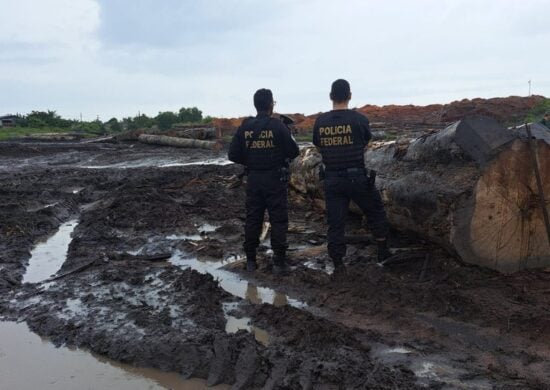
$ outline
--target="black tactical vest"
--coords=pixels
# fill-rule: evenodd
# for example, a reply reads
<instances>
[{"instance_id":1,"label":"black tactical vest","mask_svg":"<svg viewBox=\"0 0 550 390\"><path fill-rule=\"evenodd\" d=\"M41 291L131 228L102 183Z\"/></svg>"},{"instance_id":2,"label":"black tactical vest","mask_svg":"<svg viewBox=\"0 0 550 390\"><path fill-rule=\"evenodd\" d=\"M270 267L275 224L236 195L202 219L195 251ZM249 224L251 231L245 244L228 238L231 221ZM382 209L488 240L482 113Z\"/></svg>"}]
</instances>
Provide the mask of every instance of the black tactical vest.
<instances>
[{"instance_id":1,"label":"black tactical vest","mask_svg":"<svg viewBox=\"0 0 550 390\"><path fill-rule=\"evenodd\" d=\"M368 128L368 122L365 117L361 118L357 112L350 110L335 110L323 114L319 116L315 124L314 131L314 144L319 147L322 156L323 162L327 170L341 170L349 168L364 168L364 149L367 144L370 137L370 132Z\"/></svg>"},{"instance_id":2,"label":"black tactical vest","mask_svg":"<svg viewBox=\"0 0 550 390\"><path fill-rule=\"evenodd\" d=\"M260 116L244 122L242 128L246 159L246 165L249 170L271 170L278 169L284 166L285 162L285 156L282 147L281 127L285 126L277 119L264 116Z\"/></svg>"}]
</instances>

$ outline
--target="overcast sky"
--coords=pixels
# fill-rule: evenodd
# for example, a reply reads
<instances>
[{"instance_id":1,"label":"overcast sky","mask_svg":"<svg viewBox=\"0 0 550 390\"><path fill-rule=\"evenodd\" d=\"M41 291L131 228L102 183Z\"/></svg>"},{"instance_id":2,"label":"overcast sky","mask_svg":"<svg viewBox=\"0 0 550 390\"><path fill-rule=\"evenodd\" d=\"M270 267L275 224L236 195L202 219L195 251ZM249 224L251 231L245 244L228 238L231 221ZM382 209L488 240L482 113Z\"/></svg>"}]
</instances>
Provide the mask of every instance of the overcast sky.
<instances>
[{"instance_id":1,"label":"overcast sky","mask_svg":"<svg viewBox=\"0 0 550 390\"><path fill-rule=\"evenodd\" d=\"M86 119L134 116L140 111L152 116L162 111L197 106L208 115L232 117L253 114L252 95L257 88L272 88L280 112L310 114L330 108L328 93L332 80L346 77L352 84L353 105L376 104L417 104L444 103L463 98L528 95L528 80L532 78L532 93L550 96L550 0L396 0L392 1L278 0L0 0L0 114L52 109L66 117L77 118L81 112Z\"/></svg>"}]
</instances>

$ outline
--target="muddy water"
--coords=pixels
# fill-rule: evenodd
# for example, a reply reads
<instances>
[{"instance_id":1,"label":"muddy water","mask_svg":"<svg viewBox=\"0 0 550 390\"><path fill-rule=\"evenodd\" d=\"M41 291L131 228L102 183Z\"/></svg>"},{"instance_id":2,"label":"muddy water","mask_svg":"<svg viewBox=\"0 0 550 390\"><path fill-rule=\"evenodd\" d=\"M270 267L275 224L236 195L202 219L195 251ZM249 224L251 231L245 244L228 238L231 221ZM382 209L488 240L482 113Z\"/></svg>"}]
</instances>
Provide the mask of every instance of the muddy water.
<instances>
[{"instance_id":1,"label":"muddy water","mask_svg":"<svg viewBox=\"0 0 550 390\"><path fill-rule=\"evenodd\" d=\"M168 260L174 265L184 268L190 268L204 274L207 273L213 276L218 281L223 289L232 295L246 300L254 304L269 304L279 307L290 305L302 309L308 307L305 303L289 297L270 288L256 286L256 285L240 278L235 274L220 268L229 262L240 260L237 258L232 258L231 260L223 262L212 262L200 261L195 258L187 256L183 253L178 251ZM265 330L251 324L252 319L248 317L235 317L229 313L238 307L238 302L225 303L223 308L226 321L226 332L230 333L234 333L240 330L244 330L253 334L256 340L265 346L269 345L271 341L269 333Z\"/></svg>"},{"instance_id":2,"label":"muddy water","mask_svg":"<svg viewBox=\"0 0 550 390\"><path fill-rule=\"evenodd\" d=\"M65 261L69 245L71 241L71 235L77 224L77 220L71 220L61 225L57 232L45 241L38 244L31 252L31 256L29 264L23 277L23 283L38 283L44 281L57 272Z\"/></svg>"},{"instance_id":3,"label":"muddy water","mask_svg":"<svg viewBox=\"0 0 550 390\"><path fill-rule=\"evenodd\" d=\"M0 322L0 389L36 390L109 389L125 390L142 389L154 389L195 390L207 388L205 381L197 379L183 381L177 373L166 373L158 370L146 368L137 368L94 355L82 350L65 348L57 348L47 341L30 332L25 324L9 322ZM218 389L228 389L230 386L217 386L209 388Z\"/></svg>"},{"instance_id":4,"label":"muddy water","mask_svg":"<svg viewBox=\"0 0 550 390\"><path fill-rule=\"evenodd\" d=\"M225 331L228 333L235 333L240 330L244 330L252 334L258 342L267 347L270 344L271 340L269 333L265 330L253 325L251 325L252 319L248 317L243 317L239 318L229 314L232 310L237 309L239 304L238 302L232 302L228 303L224 303L223 306L224 314L227 321Z\"/></svg>"},{"instance_id":5,"label":"muddy water","mask_svg":"<svg viewBox=\"0 0 550 390\"><path fill-rule=\"evenodd\" d=\"M240 298L245 299L255 304L261 304L266 303L279 307L288 305L299 308L305 308L307 305L303 302L289 297L272 289L264 287L260 287L240 278L235 274L220 268L226 264L219 262L200 261L196 258L190 257L177 250L169 260L174 265L184 268L190 268L204 274L207 273L211 275L219 282L221 287L230 294Z\"/></svg>"},{"instance_id":6,"label":"muddy water","mask_svg":"<svg viewBox=\"0 0 550 390\"><path fill-rule=\"evenodd\" d=\"M175 159L157 159L148 158L129 162L123 162L106 165L84 165L80 168L91 169L127 169L136 168L153 167L162 168L181 167L190 166L213 165L222 166L232 164L232 162L225 158L217 158L201 160L189 162L185 162Z\"/></svg>"}]
</instances>

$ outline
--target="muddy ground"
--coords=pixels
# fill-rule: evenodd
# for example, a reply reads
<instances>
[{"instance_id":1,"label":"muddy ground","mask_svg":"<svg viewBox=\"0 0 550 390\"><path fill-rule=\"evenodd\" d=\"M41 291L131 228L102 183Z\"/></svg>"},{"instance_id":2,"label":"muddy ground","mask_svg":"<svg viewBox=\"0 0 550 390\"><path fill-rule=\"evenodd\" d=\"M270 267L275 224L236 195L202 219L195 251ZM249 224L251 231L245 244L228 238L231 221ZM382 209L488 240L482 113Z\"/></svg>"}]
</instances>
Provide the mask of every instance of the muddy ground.
<instances>
[{"instance_id":1,"label":"muddy ground","mask_svg":"<svg viewBox=\"0 0 550 390\"><path fill-rule=\"evenodd\" d=\"M438 248L403 232L393 231L390 245L402 253L403 262L384 267L375 264L374 249L359 217L351 214L349 226L348 276L334 280L324 245L326 227L322 210L313 201L291 194L290 258L294 266L291 275L277 278L270 273L269 239L262 244L260 269L254 274L244 273L241 248L244 188L232 185L239 168L224 161L224 152L188 150L128 144L0 143L0 316L5 320L25 321L33 331L59 345L78 346L122 362L181 373L183 377L205 378L210 385L224 383L240 389L263 388L283 389L350 388L405 389L409 388L550 389L550 271L527 271L508 276L462 264ZM39 283L22 283L34 247L69 220L77 220L65 260L55 278Z\"/></svg>"}]
</instances>

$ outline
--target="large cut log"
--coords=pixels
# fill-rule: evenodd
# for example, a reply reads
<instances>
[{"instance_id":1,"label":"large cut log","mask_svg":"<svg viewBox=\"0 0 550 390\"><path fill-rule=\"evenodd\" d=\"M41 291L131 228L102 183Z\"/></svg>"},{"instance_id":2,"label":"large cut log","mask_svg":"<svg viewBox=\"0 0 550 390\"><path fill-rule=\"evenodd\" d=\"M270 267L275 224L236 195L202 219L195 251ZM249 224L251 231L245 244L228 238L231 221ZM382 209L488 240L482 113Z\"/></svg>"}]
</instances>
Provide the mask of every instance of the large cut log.
<instances>
[{"instance_id":1,"label":"large cut log","mask_svg":"<svg viewBox=\"0 0 550 390\"><path fill-rule=\"evenodd\" d=\"M196 128L198 127L190 128L182 128L175 125L170 132L174 134L179 137L189 138L203 140L210 140L216 138L216 128L208 128L204 127Z\"/></svg>"},{"instance_id":2,"label":"large cut log","mask_svg":"<svg viewBox=\"0 0 550 390\"><path fill-rule=\"evenodd\" d=\"M216 149L219 149L221 145L218 142L193 139L172 137L162 135L142 134L137 138L140 142L148 144L160 145L177 147L188 148Z\"/></svg>"},{"instance_id":3,"label":"large cut log","mask_svg":"<svg viewBox=\"0 0 550 390\"><path fill-rule=\"evenodd\" d=\"M377 186L381 191L390 221L396 228L412 231L443 246L466 262L492 268L507 273L527 268L550 267L550 248L531 156L531 150L523 129L507 130L490 118L471 118L457 122L440 132L424 136L409 143L379 143L366 153L366 167L378 171ZM314 198L323 197L323 191L317 175L322 160L314 147L302 149L300 157L293 162L291 184L297 190ZM550 206L550 133L537 130L533 133L535 150L542 181L546 207Z\"/></svg>"}]
</instances>

